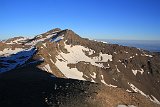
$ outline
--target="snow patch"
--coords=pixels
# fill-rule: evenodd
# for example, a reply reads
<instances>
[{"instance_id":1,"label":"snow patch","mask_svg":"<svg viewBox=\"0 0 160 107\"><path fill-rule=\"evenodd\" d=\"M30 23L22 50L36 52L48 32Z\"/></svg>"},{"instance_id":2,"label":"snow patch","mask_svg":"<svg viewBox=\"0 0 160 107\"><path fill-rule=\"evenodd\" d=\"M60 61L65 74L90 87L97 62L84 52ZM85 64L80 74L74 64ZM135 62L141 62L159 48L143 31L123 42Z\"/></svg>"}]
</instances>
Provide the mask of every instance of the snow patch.
<instances>
[{"instance_id":1,"label":"snow patch","mask_svg":"<svg viewBox=\"0 0 160 107\"><path fill-rule=\"evenodd\" d=\"M119 105L116 107L135 107L137 106L131 105Z\"/></svg>"},{"instance_id":2,"label":"snow patch","mask_svg":"<svg viewBox=\"0 0 160 107\"><path fill-rule=\"evenodd\" d=\"M27 40L28 38L23 37L18 39L8 42L10 43L5 43L8 44L21 44Z\"/></svg>"},{"instance_id":3,"label":"snow patch","mask_svg":"<svg viewBox=\"0 0 160 107\"><path fill-rule=\"evenodd\" d=\"M128 83L133 91L136 92L137 92L143 95L143 96L147 96L144 92L140 90L132 84L128 82Z\"/></svg>"},{"instance_id":4,"label":"snow patch","mask_svg":"<svg viewBox=\"0 0 160 107\"><path fill-rule=\"evenodd\" d=\"M121 72L120 71L117 66L116 64L115 66L117 70L117 72Z\"/></svg>"},{"instance_id":5,"label":"snow patch","mask_svg":"<svg viewBox=\"0 0 160 107\"><path fill-rule=\"evenodd\" d=\"M123 62L122 65L124 65L125 69L127 67Z\"/></svg>"},{"instance_id":6,"label":"snow patch","mask_svg":"<svg viewBox=\"0 0 160 107\"><path fill-rule=\"evenodd\" d=\"M126 91L129 92L133 92L127 89Z\"/></svg>"},{"instance_id":7,"label":"snow patch","mask_svg":"<svg viewBox=\"0 0 160 107\"><path fill-rule=\"evenodd\" d=\"M42 38L44 36L41 34L37 36L36 37Z\"/></svg>"},{"instance_id":8,"label":"snow patch","mask_svg":"<svg viewBox=\"0 0 160 107\"><path fill-rule=\"evenodd\" d=\"M16 48L13 50L10 48L6 48L2 51L0 51L0 56L8 56L12 54L15 54L21 51L22 51L26 50L22 48Z\"/></svg>"},{"instance_id":9,"label":"snow patch","mask_svg":"<svg viewBox=\"0 0 160 107\"><path fill-rule=\"evenodd\" d=\"M79 45L74 46L68 45L67 46L64 42L65 45L64 48L67 49L68 53L59 52L59 53L56 57L57 60L55 64L57 67L66 77L71 78L77 79L84 80L83 75L84 74L76 69L78 68L70 68L66 65L71 64L76 64L81 61L88 62L86 63L91 63L92 65L100 67L104 67L103 63L101 62L107 62L108 60L112 61L112 55L105 54L99 53L99 56L92 57L88 57L85 53L85 52L89 52L89 56L90 55L94 53L94 50L89 49Z\"/></svg>"},{"instance_id":10,"label":"snow patch","mask_svg":"<svg viewBox=\"0 0 160 107\"><path fill-rule=\"evenodd\" d=\"M48 55L51 56L51 54Z\"/></svg>"},{"instance_id":11,"label":"snow patch","mask_svg":"<svg viewBox=\"0 0 160 107\"><path fill-rule=\"evenodd\" d=\"M64 38L64 34L60 36L56 35L58 36L52 38L51 41L51 42L54 41L52 42L57 42L63 39Z\"/></svg>"},{"instance_id":12,"label":"snow patch","mask_svg":"<svg viewBox=\"0 0 160 107\"><path fill-rule=\"evenodd\" d=\"M114 54L117 54L117 52L114 52Z\"/></svg>"},{"instance_id":13,"label":"snow patch","mask_svg":"<svg viewBox=\"0 0 160 107\"><path fill-rule=\"evenodd\" d=\"M46 43L43 43L43 46L47 48Z\"/></svg>"},{"instance_id":14,"label":"snow patch","mask_svg":"<svg viewBox=\"0 0 160 107\"><path fill-rule=\"evenodd\" d=\"M50 60L54 65L54 62L51 58Z\"/></svg>"},{"instance_id":15,"label":"snow patch","mask_svg":"<svg viewBox=\"0 0 160 107\"><path fill-rule=\"evenodd\" d=\"M82 75L85 76L86 78L90 78L86 75Z\"/></svg>"},{"instance_id":16,"label":"snow patch","mask_svg":"<svg viewBox=\"0 0 160 107\"><path fill-rule=\"evenodd\" d=\"M153 95L150 96L153 97L149 99L155 103L160 104L160 100L159 102Z\"/></svg>"},{"instance_id":17,"label":"snow patch","mask_svg":"<svg viewBox=\"0 0 160 107\"><path fill-rule=\"evenodd\" d=\"M34 48L29 48L31 49L24 50L13 55L11 55L7 57L1 57L0 60L4 60L1 62L2 66L3 66L5 67L0 67L0 73L8 71L13 69L17 67L17 66L21 66L22 65L29 59L33 56L36 51L36 49ZM9 61L12 61L12 63L7 62Z\"/></svg>"},{"instance_id":18,"label":"snow patch","mask_svg":"<svg viewBox=\"0 0 160 107\"><path fill-rule=\"evenodd\" d=\"M140 72L141 74L142 75L144 71L141 67L141 70L134 70L132 69L133 74L136 76L137 72Z\"/></svg>"},{"instance_id":19,"label":"snow patch","mask_svg":"<svg viewBox=\"0 0 160 107\"><path fill-rule=\"evenodd\" d=\"M30 42L25 44L26 45L35 45L39 42L45 41L45 40L50 38L55 35L57 34L52 34L50 35L49 35L43 38L37 39L36 39Z\"/></svg>"},{"instance_id":20,"label":"snow patch","mask_svg":"<svg viewBox=\"0 0 160 107\"><path fill-rule=\"evenodd\" d=\"M95 80L96 76L96 73L94 71L92 76L92 74L90 74L92 78L94 78Z\"/></svg>"},{"instance_id":21,"label":"snow patch","mask_svg":"<svg viewBox=\"0 0 160 107\"><path fill-rule=\"evenodd\" d=\"M153 57L152 55L149 55L145 53L140 55L142 56Z\"/></svg>"},{"instance_id":22,"label":"snow patch","mask_svg":"<svg viewBox=\"0 0 160 107\"><path fill-rule=\"evenodd\" d=\"M116 88L117 86L111 84L107 84L104 80L103 74L102 76L101 74L101 79L102 77L101 82L107 86Z\"/></svg>"},{"instance_id":23,"label":"snow patch","mask_svg":"<svg viewBox=\"0 0 160 107\"><path fill-rule=\"evenodd\" d=\"M85 80L83 77L83 73L77 70L79 69L76 68L71 68L71 69L66 65L68 64L67 61L62 60L64 61L60 61L58 57L61 57L59 56L56 58L57 60L55 64L60 71L68 78L78 79L81 80Z\"/></svg>"},{"instance_id":24,"label":"snow patch","mask_svg":"<svg viewBox=\"0 0 160 107\"><path fill-rule=\"evenodd\" d=\"M92 79L91 77L91 82L96 82Z\"/></svg>"},{"instance_id":25,"label":"snow patch","mask_svg":"<svg viewBox=\"0 0 160 107\"><path fill-rule=\"evenodd\" d=\"M130 59L131 59L135 57L136 56L130 56L129 60Z\"/></svg>"},{"instance_id":26,"label":"snow patch","mask_svg":"<svg viewBox=\"0 0 160 107\"><path fill-rule=\"evenodd\" d=\"M152 94L150 98L150 96L145 94L144 92L140 90L132 84L128 82L128 83L133 91L136 92L140 93L142 95L148 98L153 102L157 104L160 104L160 103ZM151 97L152 97L152 98L151 99Z\"/></svg>"},{"instance_id":27,"label":"snow patch","mask_svg":"<svg viewBox=\"0 0 160 107\"><path fill-rule=\"evenodd\" d=\"M102 63L100 62L108 62L108 60L112 61L112 55L105 54L99 53L99 56L91 57L86 56L84 52L84 51L91 52L95 52L92 50L79 45L74 46L68 45L65 44L65 47L69 53L65 54L67 53L60 52L58 56L56 57L62 60L68 61L66 62L69 64L75 64L81 61L89 62L93 65L100 67L104 67Z\"/></svg>"},{"instance_id":28,"label":"snow patch","mask_svg":"<svg viewBox=\"0 0 160 107\"><path fill-rule=\"evenodd\" d=\"M116 61L119 62L121 62L121 60Z\"/></svg>"},{"instance_id":29,"label":"snow patch","mask_svg":"<svg viewBox=\"0 0 160 107\"><path fill-rule=\"evenodd\" d=\"M47 64L42 68L46 71L52 73L52 71L49 64Z\"/></svg>"},{"instance_id":30,"label":"snow patch","mask_svg":"<svg viewBox=\"0 0 160 107\"><path fill-rule=\"evenodd\" d=\"M113 79L114 81L118 81L114 78Z\"/></svg>"},{"instance_id":31,"label":"snow patch","mask_svg":"<svg viewBox=\"0 0 160 107\"><path fill-rule=\"evenodd\" d=\"M129 52L125 51L123 52L127 53Z\"/></svg>"},{"instance_id":32,"label":"snow patch","mask_svg":"<svg viewBox=\"0 0 160 107\"><path fill-rule=\"evenodd\" d=\"M95 53L95 51L90 49L89 48L89 53L87 54L91 55Z\"/></svg>"},{"instance_id":33,"label":"snow patch","mask_svg":"<svg viewBox=\"0 0 160 107\"><path fill-rule=\"evenodd\" d=\"M103 41L99 41L106 44L109 42Z\"/></svg>"}]
</instances>

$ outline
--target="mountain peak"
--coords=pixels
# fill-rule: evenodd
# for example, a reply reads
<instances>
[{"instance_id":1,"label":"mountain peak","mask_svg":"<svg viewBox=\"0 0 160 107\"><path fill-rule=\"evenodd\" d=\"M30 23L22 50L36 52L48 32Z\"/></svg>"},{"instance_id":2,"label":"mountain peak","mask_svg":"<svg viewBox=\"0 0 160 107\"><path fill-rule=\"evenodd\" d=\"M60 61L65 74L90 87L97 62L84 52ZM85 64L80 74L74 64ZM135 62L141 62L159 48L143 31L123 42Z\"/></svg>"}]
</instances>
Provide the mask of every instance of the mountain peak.
<instances>
[{"instance_id":1,"label":"mountain peak","mask_svg":"<svg viewBox=\"0 0 160 107\"><path fill-rule=\"evenodd\" d=\"M62 30L59 28L55 28L46 32L49 32L47 33L58 32Z\"/></svg>"},{"instance_id":2,"label":"mountain peak","mask_svg":"<svg viewBox=\"0 0 160 107\"><path fill-rule=\"evenodd\" d=\"M13 71L19 72L23 67L23 70L27 71L29 66L33 66L39 69L44 72L48 72L58 78L69 78L92 82L104 85L107 87L117 88L121 88L128 93L133 93L131 92L139 93L148 100L160 105L160 91L158 90L160 87L159 83L160 81L160 60L159 56L153 53L142 50L135 48L104 43L82 38L77 34L71 30L67 29L63 30L56 28L45 33L35 36L37 37L27 39L22 37L13 39L9 41L0 43L0 72ZM34 69L30 68L30 70L34 72ZM122 100L124 101L128 99ZM139 106L138 104L135 105ZM157 91L154 90L157 89Z\"/></svg>"}]
</instances>

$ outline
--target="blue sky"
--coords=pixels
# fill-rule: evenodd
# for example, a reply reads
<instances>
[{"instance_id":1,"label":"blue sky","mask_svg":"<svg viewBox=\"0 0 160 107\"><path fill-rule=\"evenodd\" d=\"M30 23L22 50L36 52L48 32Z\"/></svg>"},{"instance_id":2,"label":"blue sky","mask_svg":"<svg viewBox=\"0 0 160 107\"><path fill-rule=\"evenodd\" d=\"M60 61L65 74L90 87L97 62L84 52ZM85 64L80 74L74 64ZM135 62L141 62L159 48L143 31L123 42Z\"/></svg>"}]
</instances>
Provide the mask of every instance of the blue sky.
<instances>
[{"instance_id":1,"label":"blue sky","mask_svg":"<svg viewBox=\"0 0 160 107\"><path fill-rule=\"evenodd\" d=\"M9 38L15 36L33 36L45 32L49 30L57 27L63 29L71 29L80 35L80 36L95 39L123 39L146 40L160 40L160 0L0 0L0 39L4 39Z\"/></svg>"}]
</instances>

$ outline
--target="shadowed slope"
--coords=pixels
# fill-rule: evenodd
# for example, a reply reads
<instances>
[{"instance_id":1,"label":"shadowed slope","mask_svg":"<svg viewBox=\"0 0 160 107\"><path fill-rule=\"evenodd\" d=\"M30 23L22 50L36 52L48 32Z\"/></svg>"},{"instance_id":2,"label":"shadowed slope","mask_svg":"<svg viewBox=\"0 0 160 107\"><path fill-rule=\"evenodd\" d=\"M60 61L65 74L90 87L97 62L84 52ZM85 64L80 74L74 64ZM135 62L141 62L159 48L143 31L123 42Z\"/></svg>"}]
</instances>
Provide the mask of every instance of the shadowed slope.
<instances>
[{"instance_id":1,"label":"shadowed slope","mask_svg":"<svg viewBox=\"0 0 160 107\"><path fill-rule=\"evenodd\" d=\"M133 105L139 106L137 105L144 106L148 105L151 107L157 107L159 106L151 102L141 95L140 94L132 93L128 93L124 90L117 88L107 87L96 83L92 83L90 82L71 79L56 78L52 74L45 72L41 70L36 67L37 64L28 65L8 72L2 73L0 76L0 106L3 107L12 107L10 106L17 107L117 107L118 104L125 104L130 105L135 104Z\"/></svg>"}]
</instances>

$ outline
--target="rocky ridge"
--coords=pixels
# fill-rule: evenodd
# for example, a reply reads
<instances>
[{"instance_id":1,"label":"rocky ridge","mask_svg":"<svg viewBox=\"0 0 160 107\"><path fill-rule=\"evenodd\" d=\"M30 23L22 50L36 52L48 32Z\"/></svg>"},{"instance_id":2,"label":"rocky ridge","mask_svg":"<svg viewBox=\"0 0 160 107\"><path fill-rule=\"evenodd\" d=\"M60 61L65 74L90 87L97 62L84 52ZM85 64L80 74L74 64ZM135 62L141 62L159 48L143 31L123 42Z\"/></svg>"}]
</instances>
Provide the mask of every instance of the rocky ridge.
<instances>
[{"instance_id":1,"label":"rocky ridge","mask_svg":"<svg viewBox=\"0 0 160 107\"><path fill-rule=\"evenodd\" d=\"M82 80L90 84L100 84L97 86L102 88L95 89L97 94L94 101L100 101L96 98L102 98L104 102L100 106L105 107L108 98L111 103L107 105L109 105L114 107L118 105L121 98L121 104L132 104L138 107L141 106L145 107L144 101L150 102L146 104L159 107L160 101L160 90L159 92L160 85L159 80L160 82L160 57L156 53L152 53L144 50L122 46L114 44L107 44L102 42L98 42L93 40L82 38L71 30L66 29L66 30L57 29L53 29L43 34L38 35L33 38L27 38L19 37L0 42L0 64L1 66L0 71L3 75L7 74L13 71L18 73L22 71L22 69L28 73L28 68L25 66L30 66L36 64L36 68L45 72L45 71L59 78L68 78ZM132 99L132 94L137 95L136 99ZM115 95L121 95L117 99L119 100L115 100ZM34 69L30 68L29 71L34 71ZM126 97L122 98L123 94ZM5 72L9 70L10 72ZM144 99L141 101L140 99ZM110 95L106 94L109 93Z\"/></svg>"}]
</instances>

